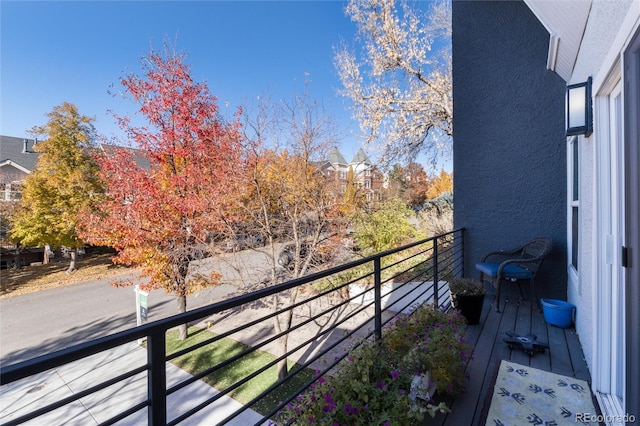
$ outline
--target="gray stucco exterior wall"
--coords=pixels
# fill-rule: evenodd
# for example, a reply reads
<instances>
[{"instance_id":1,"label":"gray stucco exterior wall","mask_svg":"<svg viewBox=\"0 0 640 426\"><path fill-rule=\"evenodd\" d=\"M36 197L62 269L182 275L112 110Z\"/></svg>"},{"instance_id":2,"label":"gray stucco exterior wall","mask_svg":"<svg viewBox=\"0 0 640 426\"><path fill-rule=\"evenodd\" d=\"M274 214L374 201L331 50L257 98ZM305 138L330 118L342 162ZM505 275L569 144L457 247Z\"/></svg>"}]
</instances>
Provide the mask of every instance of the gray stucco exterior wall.
<instances>
[{"instance_id":1,"label":"gray stucco exterior wall","mask_svg":"<svg viewBox=\"0 0 640 426\"><path fill-rule=\"evenodd\" d=\"M567 283L566 140L564 129L564 100L566 84L558 75L546 69L549 36L545 29L522 1L483 1L453 0L453 49L454 163L454 227L466 227L465 254L465 275L478 278L475 265L486 252L513 248L537 236L549 236L553 241L554 247L548 259L544 262L537 278L538 296L565 299Z\"/></svg>"}]
</instances>

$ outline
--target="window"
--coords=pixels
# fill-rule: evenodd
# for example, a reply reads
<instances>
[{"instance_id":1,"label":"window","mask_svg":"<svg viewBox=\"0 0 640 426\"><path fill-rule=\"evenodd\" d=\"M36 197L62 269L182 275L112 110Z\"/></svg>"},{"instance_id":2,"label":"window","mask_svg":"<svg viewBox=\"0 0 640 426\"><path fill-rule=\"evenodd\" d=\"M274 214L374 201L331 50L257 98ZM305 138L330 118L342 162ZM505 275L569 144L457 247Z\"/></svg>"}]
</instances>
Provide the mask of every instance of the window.
<instances>
[{"instance_id":1,"label":"window","mask_svg":"<svg viewBox=\"0 0 640 426\"><path fill-rule=\"evenodd\" d=\"M573 137L570 141L570 173L569 190L570 198L569 202L570 208L570 258L571 264L576 271L578 270L579 246L579 160L578 137Z\"/></svg>"},{"instance_id":2,"label":"window","mask_svg":"<svg viewBox=\"0 0 640 426\"><path fill-rule=\"evenodd\" d=\"M0 201L19 201L22 197L22 186L19 182L15 181L11 183L4 183L0 184Z\"/></svg>"},{"instance_id":3,"label":"window","mask_svg":"<svg viewBox=\"0 0 640 426\"><path fill-rule=\"evenodd\" d=\"M369 180L365 180L365 185L364 185L366 189L370 189L371 187L371 181Z\"/></svg>"}]
</instances>

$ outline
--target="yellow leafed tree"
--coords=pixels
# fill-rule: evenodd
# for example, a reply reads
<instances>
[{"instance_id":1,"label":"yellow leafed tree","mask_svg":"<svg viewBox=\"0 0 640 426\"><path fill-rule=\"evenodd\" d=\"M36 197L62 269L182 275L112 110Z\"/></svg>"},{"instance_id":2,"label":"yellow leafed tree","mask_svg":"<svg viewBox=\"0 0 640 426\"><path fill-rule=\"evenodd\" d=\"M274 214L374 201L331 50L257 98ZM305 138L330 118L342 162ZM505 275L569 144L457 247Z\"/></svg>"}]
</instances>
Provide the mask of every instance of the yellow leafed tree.
<instances>
[{"instance_id":1,"label":"yellow leafed tree","mask_svg":"<svg viewBox=\"0 0 640 426\"><path fill-rule=\"evenodd\" d=\"M426 194L428 199L432 199L437 197L445 193L453 194L453 173L449 173L444 170L441 170L440 174L432 179Z\"/></svg>"},{"instance_id":2,"label":"yellow leafed tree","mask_svg":"<svg viewBox=\"0 0 640 426\"><path fill-rule=\"evenodd\" d=\"M68 272L72 272L75 268L76 248L84 246L84 241L77 235L77 225L78 215L98 199L103 192L102 183L98 176L98 166L89 156L88 149L92 146L95 136L91 118L79 114L77 107L72 104L65 102L47 114L49 121L44 125L33 129L34 133L45 136L46 140L36 145L36 149L40 154L36 168L25 179L22 196L18 210L12 221L11 238L25 245L43 246L47 244L70 247L72 251Z\"/></svg>"}]
</instances>

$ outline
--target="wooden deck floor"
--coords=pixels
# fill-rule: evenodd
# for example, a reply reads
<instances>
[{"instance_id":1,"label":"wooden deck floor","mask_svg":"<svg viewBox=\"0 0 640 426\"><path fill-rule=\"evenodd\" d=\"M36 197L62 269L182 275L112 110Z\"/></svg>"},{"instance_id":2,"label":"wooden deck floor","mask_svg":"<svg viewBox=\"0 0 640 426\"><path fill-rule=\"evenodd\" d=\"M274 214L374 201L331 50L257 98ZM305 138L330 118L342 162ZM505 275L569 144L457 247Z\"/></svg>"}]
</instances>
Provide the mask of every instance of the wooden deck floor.
<instances>
[{"instance_id":1,"label":"wooden deck floor","mask_svg":"<svg viewBox=\"0 0 640 426\"><path fill-rule=\"evenodd\" d=\"M480 324L467 327L466 335L475 346L475 351L467 369L470 378L466 392L452 401L449 401L452 412L446 415L440 414L435 419L427 419L425 424L453 426L468 425L484 425L486 415L493 392L493 385L501 360L506 360L551 372L580 379L591 382L589 371L585 361L580 342L574 328L562 329L546 324L542 313L538 311L537 305L527 300L522 300L516 286L511 289L502 299L501 313L495 312L495 295L489 292L486 297ZM537 336L540 341L548 342L550 349L542 353L536 353L532 358L518 348L510 349L503 340L508 330L523 335L531 333Z\"/></svg>"}]
</instances>

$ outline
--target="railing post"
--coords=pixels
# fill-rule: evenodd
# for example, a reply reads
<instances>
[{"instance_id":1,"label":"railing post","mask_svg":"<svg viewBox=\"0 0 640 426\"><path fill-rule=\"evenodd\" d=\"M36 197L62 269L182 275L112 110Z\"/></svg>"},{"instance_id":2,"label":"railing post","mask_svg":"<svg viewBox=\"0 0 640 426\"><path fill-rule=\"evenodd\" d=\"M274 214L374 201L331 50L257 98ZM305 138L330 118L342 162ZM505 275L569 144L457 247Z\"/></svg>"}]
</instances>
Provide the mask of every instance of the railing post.
<instances>
[{"instance_id":1,"label":"railing post","mask_svg":"<svg viewBox=\"0 0 640 426\"><path fill-rule=\"evenodd\" d=\"M375 320L374 318L375 326L375 333L376 339L381 340L382 336L382 321L381 290L381 259L379 255L374 258L374 292Z\"/></svg>"},{"instance_id":2,"label":"railing post","mask_svg":"<svg viewBox=\"0 0 640 426\"><path fill-rule=\"evenodd\" d=\"M165 367L166 337L165 330L161 329L148 336L147 341L147 361L149 366L148 377L148 397L149 401L148 414L148 425L166 425L167 421L166 408L166 365Z\"/></svg>"},{"instance_id":3,"label":"railing post","mask_svg":"<svg viewBox=\"0 0 640 426\"><path fill-rule=\"evenodd\" d=\"M434 278L434 304L436 308L439 307L439 288L438 265L438 240L436 236L433 240L433 258L434 264L433 268Z\"/></svg>"}]
</instances>

